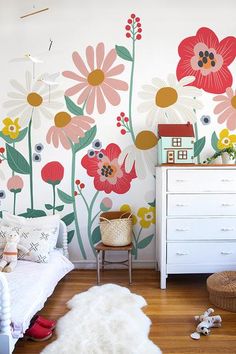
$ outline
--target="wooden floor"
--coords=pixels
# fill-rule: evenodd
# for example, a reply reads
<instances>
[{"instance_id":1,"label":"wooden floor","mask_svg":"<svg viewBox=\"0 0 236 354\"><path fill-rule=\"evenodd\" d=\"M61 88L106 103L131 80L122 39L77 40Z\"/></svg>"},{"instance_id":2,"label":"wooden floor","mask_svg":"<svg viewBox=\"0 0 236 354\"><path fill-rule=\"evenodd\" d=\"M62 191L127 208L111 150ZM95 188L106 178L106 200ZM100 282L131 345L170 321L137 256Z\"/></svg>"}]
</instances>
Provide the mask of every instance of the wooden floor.
<instances>
[{"instance_id":1,"label":"wooden floor","mask_svg":"<svg viewBox=\"0 0 236 354\"><path fill-rule=\"evenodd\" d=\"M228 312L215 308L217 314L221 314L223 321L223 327L213 329L211 335L207 337L202 336L199 341L195 341L190 338L189 334L194 331L195 327L194 315L200 314L211 305L208 300L208 296L205 285L206 276L192 275L172 276L168 278L168 290L159 290L159 284L158 273L152 270L134 270L133 275L134 283L129 287L131 291L144 296L148 304L144 311L150 318L152 322L150 337L162 350L164 354L200 353L209 354L236 354L236 314ZM74 294L84 291L96 284L95 271L84 270L82 271L75 270L65 277L58 285L54 293L48 300L41 314L49 318L56 319L65 314L67 310L65 304ZM39 343L19 340L13 354L38 354L50 341ZM119 270L106 270L102 275L102 279L103 283L115 283L124 286L128 286L127 271ZM55 334L51 340L56 338ZM128 349L126 354L130 354Z\"/></svg>"}]
</instances>

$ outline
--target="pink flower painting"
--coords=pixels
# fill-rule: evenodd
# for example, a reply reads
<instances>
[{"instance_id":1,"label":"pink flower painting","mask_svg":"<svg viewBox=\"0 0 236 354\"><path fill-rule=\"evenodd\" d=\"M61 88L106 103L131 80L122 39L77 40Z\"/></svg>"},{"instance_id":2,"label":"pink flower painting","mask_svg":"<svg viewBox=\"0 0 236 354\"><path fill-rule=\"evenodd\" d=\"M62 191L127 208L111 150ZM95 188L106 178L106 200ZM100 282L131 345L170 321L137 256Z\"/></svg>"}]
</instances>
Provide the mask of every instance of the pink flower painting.
<instances>
[{"instance_id":1,"label":"pink flower painting","mask_svg":"<svg viewBox=\"0 0 236 354\"><path fill-rule=\"evenodd\" d=\"M94 123L94 119L90 117L86 116L78 116L72 117L66 112L58 112L54 118L54 124L49 130L46 137L47 143L51 143L58 149L59 143L66 149L71 149L71 143L79 143L79 138L84 137L86 131L87 131L91 128L91 124Z\"/></svg>"},{"instance_id":2,"label":"pink flower painting","mask_svg":"<svg viewBox=\"0 0 236 354\"><path fill-rule=\"evenodd\" d=\"M73 61L78 73L71 71L63 71L64 76L77 82L74 86L66 90L65 95L68 96L73 96L78 94L77 103L80 105L84 103L86 104L86 110L88 114L93 113L96 100L97 109L100 114L104 113L106 109L106 101L108 101L111 105L116 106L120 103L120 94L116 91L124 91L128 90L128 84L125 82L114 77L120 74L124 71L124 64L119 64L114 66L117 56L115 49L111 49L105 56L105 50L104 43L99 43L95 49L91 46L86 47L86 54L87 66L78 52L73 52L72 57Z\"/></svg>"},{"instance_id":3,"label":"pink flower painting","mask_svg":"<svg viewBox=\"0 0 236 354\"><path fill-rule=\"evenodd\" d=\"M221 123L226 123L226 125L229 130L233 130L236 129L236 89L235 91L230 87L226 89L226 95L218 95L213 98L213 100L219 102L216 106L214 110L214 114L219 114L218 119L218 123L223 124Z\"/></svg>"}]
</instances>

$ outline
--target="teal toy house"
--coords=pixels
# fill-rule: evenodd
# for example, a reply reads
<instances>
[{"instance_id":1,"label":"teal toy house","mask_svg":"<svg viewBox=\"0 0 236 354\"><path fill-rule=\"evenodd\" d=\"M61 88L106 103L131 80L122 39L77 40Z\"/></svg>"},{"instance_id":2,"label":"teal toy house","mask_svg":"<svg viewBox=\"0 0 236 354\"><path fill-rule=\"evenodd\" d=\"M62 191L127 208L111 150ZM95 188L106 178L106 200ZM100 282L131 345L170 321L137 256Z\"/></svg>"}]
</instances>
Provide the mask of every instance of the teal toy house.
<instances>
[{"instance_id":1,"label":"teal toy house","mask_svg":"<svg viewBox=\"0 0 236 354\"><path fill-rule=\"evenodd\" d=\"M194 132L193 125L189 123L183 124L158 124L158 139L159 137L158 146L158 164L180 164L187 163L185 164L193 163L194 155Z\"/></svg>"}]
</instances>

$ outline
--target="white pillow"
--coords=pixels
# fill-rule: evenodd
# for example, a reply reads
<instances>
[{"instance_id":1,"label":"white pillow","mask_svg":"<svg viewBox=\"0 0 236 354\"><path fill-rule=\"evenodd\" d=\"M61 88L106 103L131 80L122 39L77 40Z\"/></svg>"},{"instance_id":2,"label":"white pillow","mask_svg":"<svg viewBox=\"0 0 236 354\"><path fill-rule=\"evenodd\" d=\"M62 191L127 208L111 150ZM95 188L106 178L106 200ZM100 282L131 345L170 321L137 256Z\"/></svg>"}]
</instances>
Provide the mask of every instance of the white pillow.
<instances>
[{"instance_id":1,"label":"white pillow","mask_svg":"<svg viewBox=\"0 0 236 354\"><path fill-rule=\"evenodd\" d=\"M0 236L2 233L3 240L9 232L10 233L13 231L17 232L20 236L19 244L23 246L31 252L26 254L20 251L19 251L18 255L18 259L23 260L31 261L41 263L46 263L49 261L50 247L50 239L53 238L56 232L56 228L42 228L24 225L18 226L20 225L4 226L0 225Z\"/></svg>"},{"instance_id":2,"label":"white pillow","mask_svg":"<svg viewBox=\"0 0 236 354\"><path fill-rule=\"evenodd\" d=\"M2 211L2 221L3 225L12 226L12 225L19 226L25 225L26 226L39 227L39 228L43 227L56 228L56 231L50 239L50 251L52 251L56 246L59 233L60 222L60 218L59 214L34 218L26 218L21 216L17 216L10 213L6 211Z\"/></svg>"},{"instance_id":3,"label":"white pillow","mask_svg":"<svg viewBox=\"0 0 236 354\"><path fill-rule=\"evenodd\" d=\"M4 247L5 247L6 242L6 238L9 232L9 230L8 226L3 226L1 223L0 225L0 256L2 255Z\"/></svg>"}]
</instances>

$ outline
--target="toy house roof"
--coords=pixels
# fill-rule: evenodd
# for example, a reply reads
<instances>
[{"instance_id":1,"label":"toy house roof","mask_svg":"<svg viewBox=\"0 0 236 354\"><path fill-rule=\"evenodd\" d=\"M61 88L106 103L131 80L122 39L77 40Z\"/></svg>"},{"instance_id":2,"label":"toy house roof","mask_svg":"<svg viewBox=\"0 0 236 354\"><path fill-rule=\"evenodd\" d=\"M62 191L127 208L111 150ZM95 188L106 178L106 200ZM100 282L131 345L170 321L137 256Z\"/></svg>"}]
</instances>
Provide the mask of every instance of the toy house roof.
<instances>
[{"instance_id":1,"label":"toy house roof","mask_svg":"<svg viewBox=\"0 0 236 354\"><path fill-rule=\"evenodd\" d=\"M194 137L194 132L193 125L189 123L185 124L159 124L158 127L158 133L159 137Z\"/></svg>"}]
</instances>

